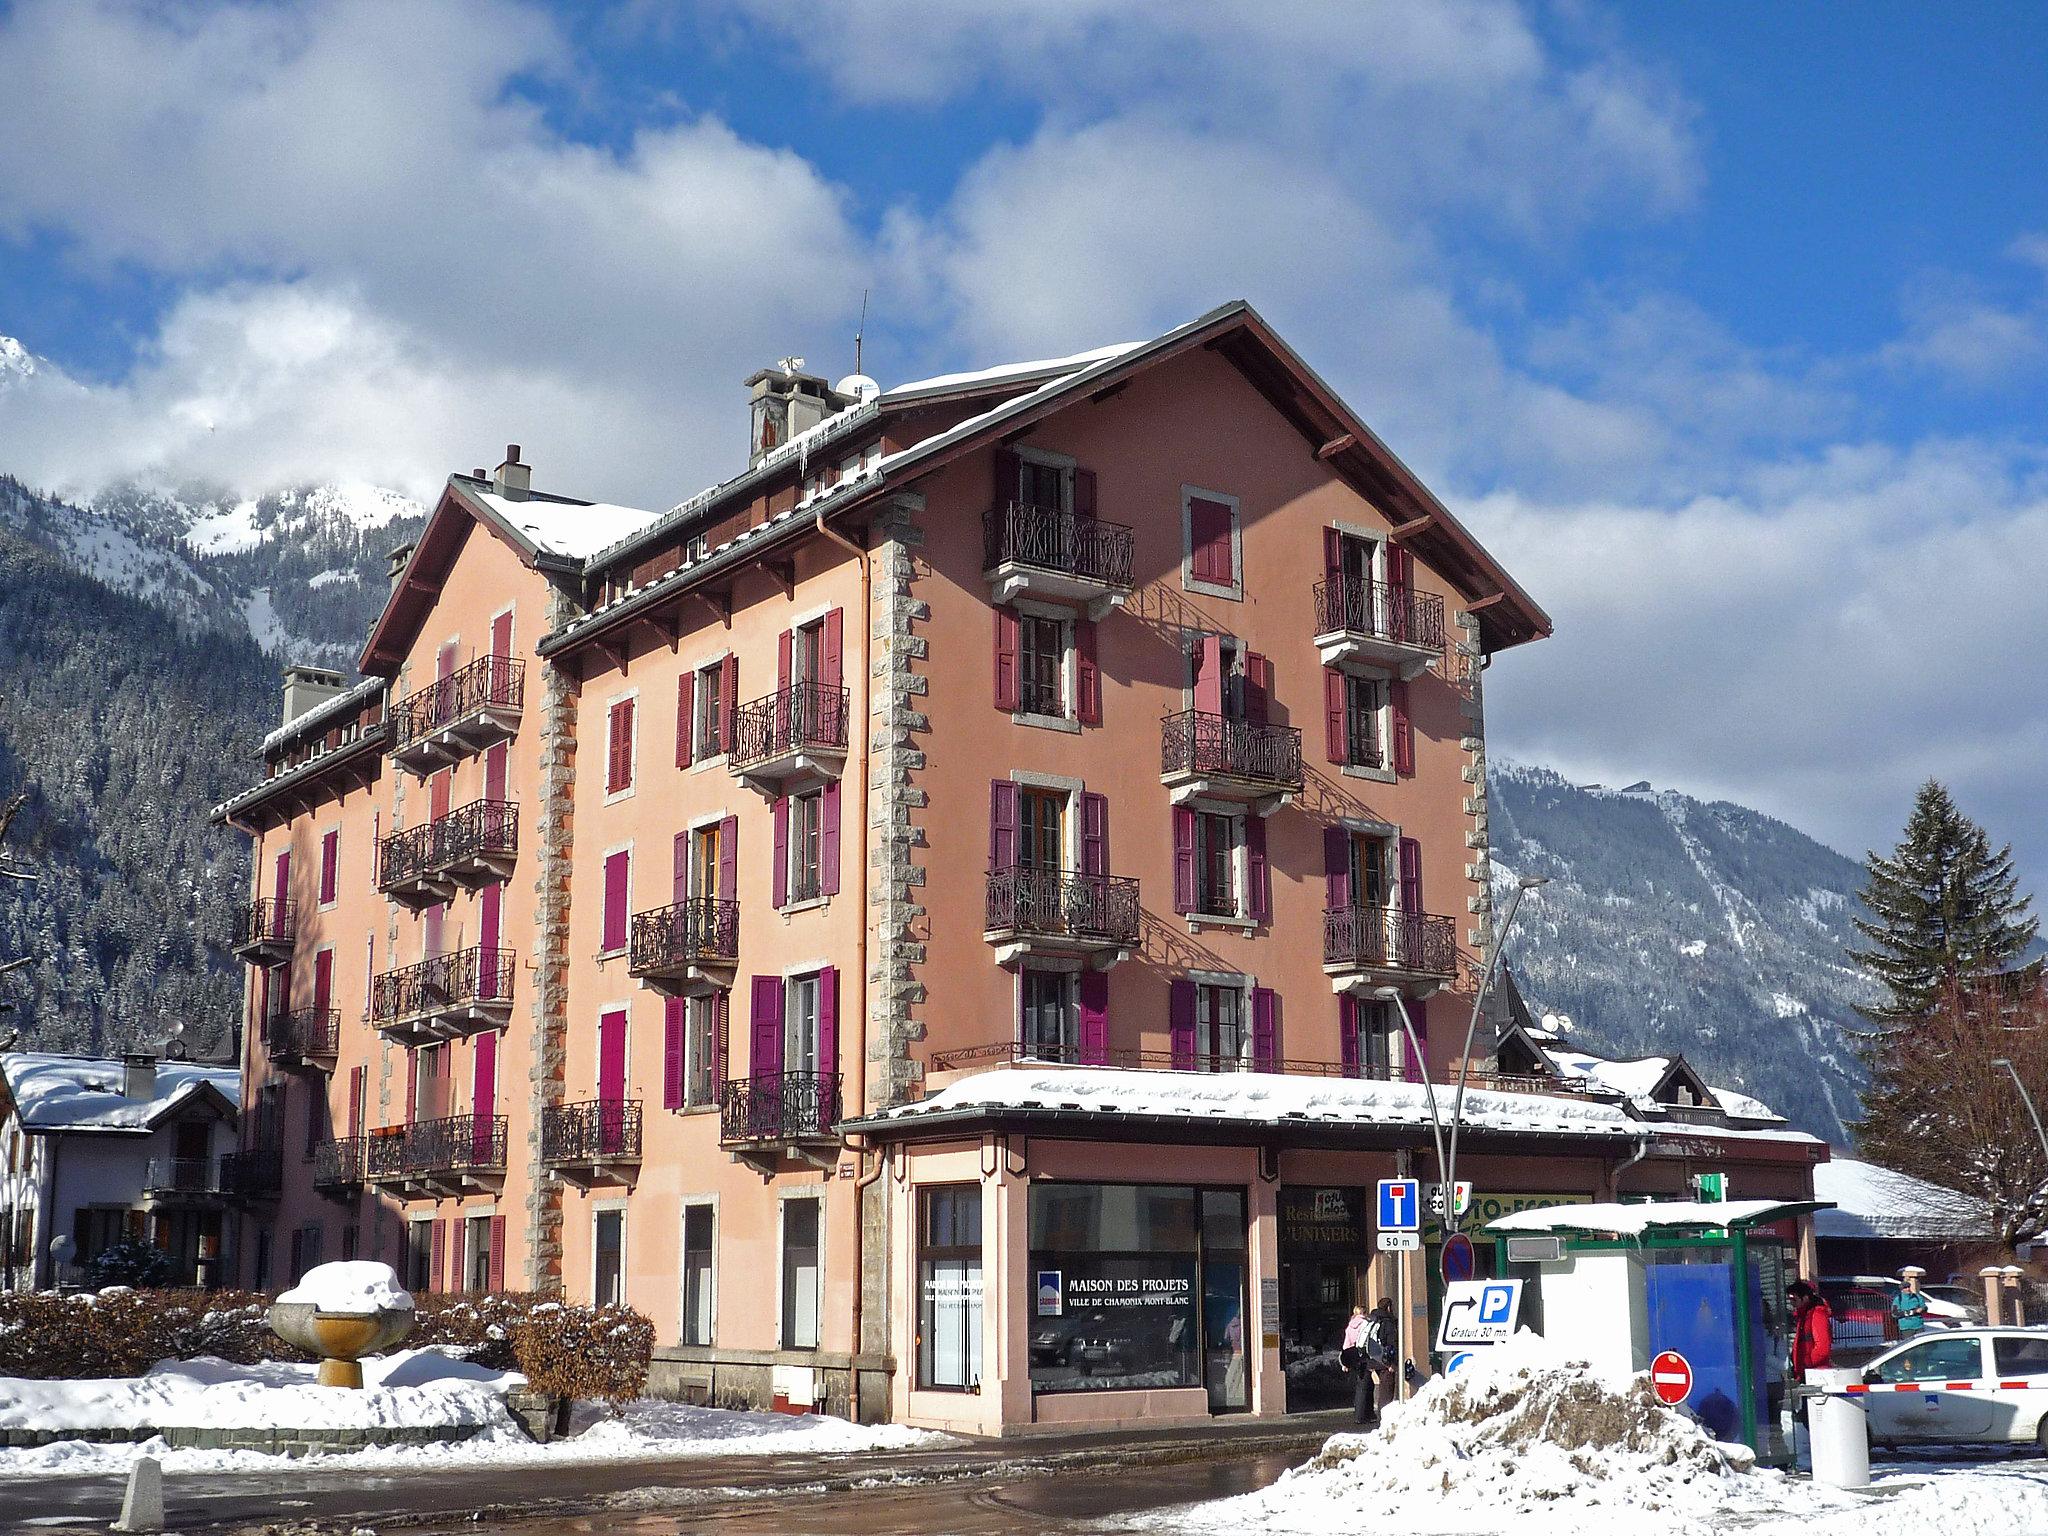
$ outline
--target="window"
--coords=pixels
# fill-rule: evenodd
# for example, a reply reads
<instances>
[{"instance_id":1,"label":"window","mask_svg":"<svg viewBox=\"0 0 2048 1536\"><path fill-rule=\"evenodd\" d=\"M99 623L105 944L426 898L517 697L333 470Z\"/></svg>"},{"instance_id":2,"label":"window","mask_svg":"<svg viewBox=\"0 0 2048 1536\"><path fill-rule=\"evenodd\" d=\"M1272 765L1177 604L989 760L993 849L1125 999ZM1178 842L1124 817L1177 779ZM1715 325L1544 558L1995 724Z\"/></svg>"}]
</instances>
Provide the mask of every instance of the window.
<instances>
[{"instance_id":1,"label":"window","mask_svg":"<svg viewBox=\"0 0 2048 1536\"><path fill-rule=\"evenodd\" d=\"M726 669L722 660L698 669L693 692L694 708L693 740L695 758L701 760L719 755L726 749L723 738L724 700L722 682Z\"/></svg>"},{"instance_id":2,"label":"window","mask_svg":"<svg viewBox=\"0 0 2048 1536\"><path fill-rule=\"evenodd\" d=\"M1345 763L1350 766L1378 769L1386 768L1382 714L1386 700L1386 685L1379 679L1350 674L1341 674L1345 702Z\"/></svg>"},{"instance_id":3,"label":"window","mask_svg":"<svg viewBox=\"0 0 2048 1536\"><path fill-rule=\"evenodd\" d=\"M1023 713L1062 718L1067 712L1065 683L1068 625L1058 618L1024 614L1018 618L1020 671L1018 709Z\"/></svg>"},{"instance_id":4,"label":"window","mask_svg":"<svg viewBox=\"0 0 2048 1536\"><path fill-rule=\"evenodd\" d=\"M1187 488L1183 492L1183 519L1186 554L1183 585L1188 589L1235 600L1242 596L1241 543L1238 502L1234 497Z\"/></svg>"},{"instance_id":5,"label":"window","mask_svg":"<svg viewBox=\"0 0 2048 1536\"><path fill-rule=\"evenodd\" d=\"M318 901L323 906L330 906L336 902L338 891L338 852L340 835L338 829L325 832L322 837L321 846Z\"/></svg>"},{"instance_id":6,"label":"window","mask_svg":"<svg viewBox=\"0 0 2048 1536\"><path fill-rule=\"evenodd\" d=\"M1196 913L1210 916L1237 916L1239 908L1237 897L1237 851L1243 823L1240 817L1203 811L1195 817L1197 870Z\"/></svg>"},{"instance_id":7,"label":"window","mask_svg":"<svg viewBox=\"0 0 2048 1536\"><path fill-rule=\"evenodd\" d=\"M1069 473L1064 466L1026 459L1020 459L1019 503L1023 505L1061 511L1067 510Z\"/></svg>"},{"instance_id":8,"label":"window","mask_svg":"<svg viewBox=\"0 0 2048 1536\"><path fill-rule=\"evenodd\" d=\"M1018 865L1022 868L1057 872L1065 868L1065 819L1067 796L1064 792L1024 787L1019 792L1019 828Z\"/></svg>"},{"instance_id":9,"label":"window","mask_svg":"<svg viewBox=\"0 0 2048 1536\"><path fill-rule=\"evenodd\" d=\"M708 1347L713 1343L714 1311L714 1238L715 1208L708 1203L686 1206L683 1214L681 1343Z\"/></svg>"},{"instance_id":10,"label":"window","mask_svg":"<svg viewBox=\"0 0 2048 1536\"><path fill-rule=\"evenodd\" d=\"M1020 1045L1026 1055L1053 1062L1078 1062L1078 1012L1075 1005L1076 977L1067 973L1025 968L1019 975L1020 1013Z\"/></svg>"},{"instance_id":11,"label":"window","mask_svg":"<svg viewBox=\"0 0 2048 1536\"><path fill-rule=\"evenodd\" d=\"M360 1226L354 1222L344 1225L342 1234L341 1255L343 1261L354 1261L358 1255L360 1240Z\"/></svg>"},{"instance_id":12,"label":"window","mask_svg":"<svg viewBox=\"0 0 2048 1536\"><path fill-rule=\"evenodd\" d=\"M608 713L608 744L606 789L607 795L621 795L632 788L635 745L635 698L629 697L611 703Z\"/></svg>"},{"instance_id":13,"label":"window","mask_svg":"<svg viewBox=\"0 0 2048 1536\"><path fill-rule=\"evenodd\" d=\"M921 1190L918 1383L923 1388L973 1390L980 1384L982 1348L982 1191L977 1184L932 1187Z\"/></svg>"},{"instance_id":14,"label":"window","mask_svg":"<svg viewBox=\"0 0 2048 1536\"><path fill-rule=\"evenodd\" d=\"M821 1303L821 1200L814 1197L784 1200L782 1207L781 1312L781 1342L785 1349L817 1349Z\"/></svg>"},{"instance_id":15,"label":"window","mask_svg":"<svg viewBox=\"0 0 2048 1536\"><path fill-rule=\"evenodd\" d=\"M1375 835L1354 834L1351 844L1351 886L1359 906L1370 909L1384 909L1393 903L1393 885L1390 877L1392 861L1387 838Z\"/></svg>"},{"instance_id":16,"label":"window","mask_svg":"<svg viewBox=\"0 0 2048 1536\"><path fill-rule=\"evenodd\" d=\"M1404 1053L1395 1043L1400 1026L1393 1002L1380 999L1363 999L1347 996L1344 1000L1345 1022L1351 1038L1342 1043L1346 1066L1354 1075L1374 1080L1393 1080L1402 1075L1396 1064L1404 1059Z\"/></svg>"},{"instance_id":17,"label":"window","mask_svg":"<svg viewBox=\"0 0 2048 1536\"><path fill-rule=\"evenodd\" d=\"M434 1222L428 1218L409 1221L406 1230L405 1268L406 1288L412 1292L424 1294L433 1289Z\"/></svg>"},{"instance_id":18,"label":"window","mask_svg":"<svg viewBox=\"0 0 2048 1536\"><path fill-rule=\"evenodd\" d=\"M821 867L824 789L817 789L787 798L788 833L786 905L818 899L822 894Z\"/></svg>"},{"instance_id":19,"label":"window","mask_svg":"<svg viewBox=\"0 0 2048 1536\"><path fill-rule=\"evenodd\" d=\"M820 1069L820 1013L821 975L812 974L790 978L786 986L785 1029L783 1066L784 1072L816 1074Z\"/></svg>"},{"instance_id":20,"label":"window","mask_svg":"<svg viewBox=\"0 0 2048 1536\"><path fill-rule=\"evenodd\" d=\"M722 823L714 822L695 829L690 836L691 867L688 873L687 891L689 899L716 900L719 894L720 840Z\"/></svg>"},{"instance_id":21,"label":"window","mask_svg":"<svg viewBox=\"0 0 2048 1536\"><path fill-rule=\"evenodd\" d=\"M1875 1379L1882 1382L1900 1382L1979 1379L1983 1374L1981 1339L1973 1335L1950 1339L1931 1340L1890 1359L1876 1371Z\"/></svg>"},{"instance_id":22,"label":"window","mask_svg":"<svg viewBox=\"0 0 2048 1536\"><path fill-rule=\"evenodd\" d=\"M273 1237L268 1229L258 1230L253 1265L252 1286L259 1291L267 1291L270 1287L272 1263Z\"/></svg>"},{"instance_id":23,"label":"window","mask_svg":"<svg viewBox=\"0 0 2048 1536\"><path fill-rule=\"evenodd\" d=\"M481 1293L491 1290L491 1256L492 1216L486 1214L467 1217L464 1222L463 1287L467 1291Z\"/></svg>"},{"instance_id":24,"label":"window","mask_svg":"<svg viewBox=\"0 0 2048 1536\"><path fill-rule=\"evenodd\" d=\"M2004 1379L2048 1375L2048 1338L2013 1335L1997 1335L1992 1338L1997 1378Z\"/></svg>"},{"instance_id":25,"label":"window","mask_svg":"<svg viewBox=\"0 0 2048 1536\"><path fill-rule=\"evenodd\" d=\"M1196 1071L1236 1071L1249 1056L1249 1033L1244 1026L1244 989L1238 985L1202 983L1196 986Z\"/></svg>"},{"instance_id":26,"label":"window","mask_svg":"<svg viewBox=\"0 0 2048 1536\"><path fill-rule=\"evenodd\" d=\"M825 646L824 621L820 619L799 627L793 631L790 682L793 687L825 680L824 650Z\"/></svg>"},{"instance_id":27,"label":"window","mask_svg":"<svg viewBox=\"0 0 2048 1536\"><path fill-rule=\"evenodd\" d=\"M601 1209L594 1214L594 1269L593 1292L595 1304L599 1306L623 1305L624 1245L625 1211L618 1209Z\"/></svg>"},{"instance_id":28,"label":"window","mask_svg":"<svg viewBox=\"0 0 2048 1536\"><path fill-rule=\"evenodd\" d=\"M718 1013L721 1001L705 995L695 995L685 999L685 1071L684 1104L691 1108L710 1106L717 1102L718 1034Z\"/></svg>"}]
</instances>

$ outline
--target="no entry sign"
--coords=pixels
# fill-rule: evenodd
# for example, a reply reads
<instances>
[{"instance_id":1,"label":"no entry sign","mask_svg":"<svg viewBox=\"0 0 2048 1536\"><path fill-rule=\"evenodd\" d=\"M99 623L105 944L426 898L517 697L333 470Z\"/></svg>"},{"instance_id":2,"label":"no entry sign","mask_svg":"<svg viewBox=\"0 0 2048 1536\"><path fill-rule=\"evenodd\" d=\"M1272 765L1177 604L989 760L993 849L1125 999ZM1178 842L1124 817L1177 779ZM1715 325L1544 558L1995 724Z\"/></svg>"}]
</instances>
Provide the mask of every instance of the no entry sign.
<instances>
[{"instance_id":1,"label":"no entry sign","mask_svg":"<svg viewBox=\"0 0 2048 1536\"><path fill-rule=\"evenodd\" d=\"M1669 1405L1676 1405L1684 1401L1692 1389L1694 1379L1691 1365L1680 1353L1668 1350L1658 1354L1650 1364L1650 1377L1654 1392L1660 1401Z\"/></svg>"}]
</instances>

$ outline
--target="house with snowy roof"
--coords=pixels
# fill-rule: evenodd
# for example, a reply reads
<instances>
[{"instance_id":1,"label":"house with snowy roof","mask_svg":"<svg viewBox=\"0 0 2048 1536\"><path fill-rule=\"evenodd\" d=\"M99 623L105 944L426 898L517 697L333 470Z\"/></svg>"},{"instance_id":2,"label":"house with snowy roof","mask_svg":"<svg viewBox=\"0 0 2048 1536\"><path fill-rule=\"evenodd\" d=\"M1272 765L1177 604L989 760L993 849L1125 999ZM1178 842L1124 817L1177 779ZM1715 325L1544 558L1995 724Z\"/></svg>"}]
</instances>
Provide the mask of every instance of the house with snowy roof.
<instances>
[{"instance_id":1,"label":"house with snowy roof","mask_svg":"<svg viewBox=\"0 0 2048 1536\"><path fill-rule=\"evenodd\" d=\"M0 1268L10 1289L44 1288L70 1281L99 1251L124 1240L151 1243L171 1254L178 1284L213 1285L228 1277L229 1202L254 1172L237 1155L241 1074L231 1067L139 1053L114 1059L18 1051L0 1054Z\"/></svg>"}]
</instances>

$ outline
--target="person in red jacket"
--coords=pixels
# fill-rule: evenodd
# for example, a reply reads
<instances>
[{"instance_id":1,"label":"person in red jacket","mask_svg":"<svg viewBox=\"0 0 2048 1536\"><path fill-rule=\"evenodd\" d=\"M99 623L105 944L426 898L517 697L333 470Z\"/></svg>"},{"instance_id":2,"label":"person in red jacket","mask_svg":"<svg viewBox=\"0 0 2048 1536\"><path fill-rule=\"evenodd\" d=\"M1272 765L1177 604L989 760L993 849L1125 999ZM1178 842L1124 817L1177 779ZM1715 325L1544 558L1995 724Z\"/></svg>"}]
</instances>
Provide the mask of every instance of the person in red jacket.
<instances>
[{"instance_id":1,"label":"person in red jacket","mask_svg":"<svg viewBox=\"0 0 2048 1536\"><path fill-rule=\"evenodd\" d=\"M1791 1360L1792 1374L1795 1381L1805 1382L1809 1371L1832 1366L1832 1341L1831 1312L1825 1300L1810 1283L1802 1279L1793 1282L1787 1291L1793 1306L1794 1333Z\"/></svg>"}]
</instances>

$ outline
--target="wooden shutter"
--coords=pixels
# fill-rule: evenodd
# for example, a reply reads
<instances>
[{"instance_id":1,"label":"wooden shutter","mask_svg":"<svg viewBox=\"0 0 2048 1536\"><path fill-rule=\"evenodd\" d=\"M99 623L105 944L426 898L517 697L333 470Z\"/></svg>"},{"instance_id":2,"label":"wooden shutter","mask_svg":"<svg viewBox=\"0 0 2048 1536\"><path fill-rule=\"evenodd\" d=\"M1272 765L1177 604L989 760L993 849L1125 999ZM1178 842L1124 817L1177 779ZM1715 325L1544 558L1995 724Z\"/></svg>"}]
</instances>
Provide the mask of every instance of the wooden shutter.
<instances>
[{"instance_id":1,"label":"wooden shutter","mask_svg":"<svg viewBox=\"0 0 2048 1536\"><path fill-rule=\"evenodd\" d=\"M333 903L337 899L339 830L325 832L322 839L319 901L323 904Z\"/></svg>"},{"instance_id":2,"label":"wooden shutter","mask_svg":"<svg viewBox=\"0 0 2048 1536\"><path fill-rule=\"evenodd\" d=\"M405 1124L412 1125L416 1119L418 1100L419 1047L408 1047L405 1104Z\"/></svg>"},{"instance_id":3,"label":"wooden shutter","mask_svg":"<svg viewBox=\"0 0 2048 1536\"><path fill-rule=\"evenodd\" d=\"M1019 500L1021 489L1021 462L1018 454L1007 448L996 448L992 454L992 506L999 510Z\"/></svg>"},{"instance_id":4,"label":"wooden shutter","mask_svg":"<svg viewBox=\"0 0 2048 1536\"><path fill-rule=\"evenodd\" d=\"M840 888L841 862L840 832L841 826L841 783L835 779L825 784L820 797L820 888L823 895L836 895Z\"/></svg>"},{"instance_id":5,"label":"wooden shutter","mask_svg":"<svg viewBox=\"0 0 2048 1536\"><path fill-rule=\"evenodd\" d=\"M819 1071L823 1074L836 1074L838 1070L838 969L829 965L818 974L818 1037Z\"/></svg>"},{"instance_id":6,"label":"wooden shutter","mask_svg":"<svg viewBox=\"0 0 2048 1536\"><path fill-rule=\"evenodd\" d=\"M277 855L274 867L274 899L277 904L276 923L283 925L283 910L289 896L291 856L289 848ZM281 933L285 930L280 926L276 931Z\"/></svg>"},{"instance_id":7,"label":"wooden shutter","mask_svg":"<svg viewBox=\"0 0 2048 1536\"><path fill-rule=\"evenodd\" d=\"M1192 980L1176 979L1169 984L1169 1037L1171 1066L1176 1070L1192 1070L1195 1064L1196 1042L1196 985Z\"/></svg>"},{"instance_id":8,"label":"wooden shutter","mask_svg":"<svg viewBox=\"0 0 2048 1536\"><path fill-rule=\"evenodd\" d=\"M365 1092L367 1073L367 1066L357 1066L350 1071L347 1125L349 1138L360 1138L364 1131Z\"/></svg>"},{"instance_id":9,"label":"wooden shutter","mask_svg":"<svg viewBox=\"0 0 2048 1536\"><path fill-rule=\"evenodd\" d=\"M668 1110L677 1110L683 1107L685 1092L684 1076L685 1064L685 1000L679 997L669 997L664 1000L663 1107Z\"/></svg>"},{"instance_id":10,"label":"wooden shutter","mask_svg":"<svg viewBox=\"0 0 2048 1536\"><path fill-rule=\"evenodd\" d=\"M822 624L821 649L821 677L817 680L833 691L843 686L843 609L834 608L825 615Z\"/></svg>"},{"instance_id":11,"label":"wooden shutter","mask_svg":"<svg viewBox=\"0 0 2048 1536\"><path fill-rule=\"evenodd\" d=\"M1397 776L1411 776L1415 773L1413 733L1409 712L1409 685L1401 680L1390 684L1393 746L1393 766Z\"/></svg>"},{"instance_id":12,"label":"wooden shutter","mask_svg":"<svg viewBox=\"0 0 2048 1536\"><path fill-rule=\"evenodd\" d=\"M502 1292L504 1288L504 1272L506 1229L506 1217L502 1214L495 1214L490 1218L489 1237L490 1243L488 1277L489 1288L494 1292Z\"/></svg>"},{"instance_id":13,"label":"wooden shutter","mask_svg":"<svg viewBox=\"0 0 2048 1536\"><path fill-rule=\"evenodd\" d=\"M793 669L794 634L790 629L779 632L778 641L778 674L777 689L779 693L785 691L791 686Z\"/></svg>"},{"instance_id":14,"label":"wooden shutter","mask_svg":"<svg viewBox=\"0 0 2048 1536\"><path fill-rule=\"evenodd\" d=\"M1271 917L1271 888L1269 864L1267 854L1267 830L1264 818L1247 811L1244 826L1250 916L1257 922L1268 922Z\"/></svg>"},{"instance_id":15,"label":"wooden shutter","mask_svg":"<svg viewBox=\"0 0 2048 1536\"><path fill-rule=\"evenodd\" d=\"M784 1020L784 981L778 976L755 976L752 981L750 1031L750 1077L757 1081L781 1076Z\"/></svg>"},{"instance_id":16,"label":"wooden shutter","mask_svg":"<svg viewBox=\"0 0 2048 1536\"><path fill-rule=\"evenodd\" d=\"M1413 915L1424 912L1422 873L1419 842L1410 836L1399 839L1399 872L1402 910Z\"/></svg>"},{"instance_id":17,"label":"wooden shutter","mask_svg":"<svg viewBox=\"0 0 2048 1536\"><path fill-rule=\"evenodd\" d=\"M1244 675L1244 718L1249 723L1262 725L1268 722L1273 673L1271 661L1259 653L1251 652L1246 655Z\"/></svg>"},{"instance_id":18,"label":"wooden shutter","mask_svg":"<svg viewBox=\"0 0 2048 1536\"><path fill-rule=\"evenodd\" d=\"M1019 803L1017 786L1009 780L991 780L989 842L989 868L991 872L1000 872L1014 867L1017 863L1019 830Z\"/></svg>"},{"instance_id":19,"label":"wooden shutter","mask_svg":"<svg viewBox=\"0 0 2048 1536\"><path fill-rule=\"evenodd\" d=\"M513 626L513 613L509 611L494 616L491 626L491 655L499 657L509 657L512 652Z\"/></svg>"},{"instance_id":20,"label":"wooden shutter","mask_svg":"<svg viewBox=\"0 0 2048 1536\"><path fill-rule=\"evenodd\" d=\"M1338 996L1341 1070L1344 1076L1357 1077L1362 1075L1359 1029L1359 1000L1347 992Z\"/></svg>"},{"instance_id":21,"label":"wooden shutter","mask_svg":"<svg viewBox=\"0 0 2048 1536\"><path fill-rule=\"evenodd\" d=\"M314 959L313 994L313 1009L323 1012L331 1008L333 952L329 949L322 949L316 952Z\"/></svg>"},{"instance_id":22,"label":"wooden shutter","mask_svg":"<svg viewBox=\"0 0 2048 1536\"><path fill-rule=\"evenodd\" d=\"M627 940L627 912L630 851L622 851L606 856L603 866L603 893L601 949L607 953L625 949Z\"/></svg>"},{"instance_id":23,"label":"wooden shutter","mask_svg":"<svg viewBox=\"0 0 2048 1536\"><path fill-rule=\"evenodd\" d=\"M445 1288L444 1272L446 1221L432 1221L431 1225L430 1248L430 1276L429 1289L433 1292L442 1292Z\"/></svg>"},{"instance_id":24,"label":"wooden shutter","mask_svg":"<svg viewBox=\"0 0 2048 1536\"><path fill-rule=\"evenodd\" d=\"M718 836L719 845L717 885L718 899L723 902L736 901L736 889L738 846L737 816L727 816L720 822Z\"/></svg>"},{"instance_id":25,"label":"wooden shutter","mask_svg":"<svg viewBox=\"0 0 2048 1536\"><path fill-rule=\"evenodd\" d=\"M481 1138L492 1133L488 1122L496 1117L497 1030L484 1030L474 1037L473 1060L472 1111L480 1122L476 1134Z\"/></svg>"},{"instance_id":26,"label":"wooden shutter","mask_svg":"<svg viewBox=\"0 0 2048 1536\"><path fill-rule=\"evenodd\" d=\"M1107 1006L1108 975L1105 971L1087 970L1081 973L1078 983L1078 1053L1080 1064L1097 1066L1108 1065Z\"/></svg>"},{"instance_id":27,"label":"wooden shutter","mask_svg":"<svg viewBox=\"0 0 2048 1536\"><path fill-rule=\"evenodd\" d=\"M1326 755L1332 764L1343 765L1349 762L1347 720L1346 675L1332 667L1324 667L1323 672L1326 736Z\"/></svg>"},{"instance_id":28,"label":"wooden shutter","mask_svg":"<svg viewBox=\"0 0 2048 1536\"><path fill-rule=\"evenodd\" d=\"M672 847L672 903L681 904L689 898L689 850L691 835L687 830L674 835Z\"/></svg>"},{"instance_id":29,"label":"wooden shutter","mask_svg":"<svg viewBox=\"0 0 2048 1536\"><path fill-rule=\"evenodd\" d=\"M485 783L484 796L488 801L507 802L508 745L500 741L487 749L485 756Z\"/></svg>"},{"instance_id":30,"label":"wooden shutter","mask_svg":"<svg viewBox=\"0 0 2048 1536\"><path fill-rule=\"evenodd\" d=\"M1102 694L1097 652L1097 625L1088 619L1077 619L1074 626L1076 661L1076 716L1083 725L1099 725L1102 721Z\"/></svg>"},{"instance_id":31,"label":"wooden shutter","mask_svg":"<svg viewBox=\"0 0 2048 1536\"><path fill-rule=\"evenodd\" d=\"M1268 1072L1278 1071L1281 1058L1280 1026L1281 1004L1278 994L1271 988L1255 987L1252 991L1253 1070Z\"/></svg>"},{"instance_id":32,"label":"wooden shutter","mask_svg":"<svg viewBox=\"0 0 2048 1536\"><path fill-rule=\"evenodd\" d=\"M1084 792L1080 798L1081 822L1081 873L1103 877L1109 874L1107 810L1107 797L1101 793Z\"/></svg>"},{"instance_id":33,"label":"wooden shutter","mask_svg":"<svg viewBox=\"0 0 2048 1536\"><path fill-rule=\"evenodd\" d=\"M771 873L772 905L779 909L787 903L788 894L789 822L789 805L787 796L777 796L773 802L772 815L772 841L773 863Z\"/></svg>"},{"instance_id":34,"label":"wooden shutter","mask_svg":"<svg viewBox=\"0 0 2048 1536\"><path fill-rule=\"evenodd\" d=\"M1094 519L1098 516L1097 476L1095 470L1078 468L1073 471L1072 511L1077 518Z\"/></svg>"},{"instance_id":35,"label":"wooden shutter","mask_svg":"<svg viewBox=\"0 0 2048 1536\"><path fill-rule=\"evenodd\" d=\"M1336 912L1352 906L1351 875L1351 836L1345 828L1332 826L1325 828L1323 836L1326 885L1326 908Z\"/></svg>"},{"instance_id":36,"label":"wooden shutter","mask_svg":"<svg viewBox=\"0 0 2048 1536\"><path fill-rule=\"evenodd\" d=\"M1221 653L1221 636L1210 634L1202 637L1197 654L1197 666L1194 691L1194 708L1199 712L1215 715L1222 714L1223 694L1223 667Z\"/></svg>"},{"instance_id":37,"label":"wooden shutter","mask_svg":"<svg viewBox=\"0 0 2048 1536\"><path fill-rule=\"evenodd\" d=\"M1340 582L1343 576L1343 549L1344 535L1335 527L1327 527L1323 530L1326 576L1326 580L1334 584Z\"/></svg>"},{"instance_id":38,"label":"wooden shutter","mask_svg":"<svg viewBox=\"0 0 2048 1536\"><path fill-rule=\"evenodd\" d=\"M1388 596L1388 630L1390 637L1398 642L1407 638L1407 597L1412 581L1412 554L1389 540L1386 546L1387 582L1390 590Z\"/></svg>"},{"instance_id":39,"label":"wooden shutter","mask_svg":"<svg viewBox=\"0 0 2048 1536\"><path fill-rule=\"evenodd\" d=\"M993 674L994 704L999 710L1014 711L1019 707L1019 625L1016 613L1004 606L993 609L994 619L994 651Z\"/></svg>"},{"instance_id":40,"label":"wooden shutter","mask_svg":"<svg viewBox=\"0 0 2048 1536\"><path fill-rule=\"evenodd\" d=\"M731 752L735 745L737 712L739 703L738 666L737 655L729 654L722 660L720 676L719 750L723 753Z\"/></svg>"},{"instance_id":41,"label":"wooden shutter","mask_svg":"<svg viewBox=\"0 0 2048 1536\"><path fill-rule=\"evenodd\" d=\"M602 1013L599 1020L597 1078L598 1097L601 1103L614 1104L623 1102L626 1095L628 1015L625 1009L614 1009Z\"/></svg>"},{"instance_id":42,"label":"wooden shutter","mask_svg":"<svg viewBox=\"0 0 2048 1536\"><path fill-rule=\"evenodd\" d=\"M1186 806L1175 806L1171 812L1174 884L1174 911L1183 914L1194 912L1197 904L1197 872L1196 813Z\"/></svg>"},{"instance_id":43,"label":"wooden shutter","mask_svg":"<svg viewBox=\"0 0 2048 1536\"><path fill-rule=\"evenodd\" d=\"M499 997L500 972L498 956L501 935L503 884L493 884L485 889L480 900L479 969L479 997L487 1001Z\"/></svg>"},{"instance_id":44,"label":"wooden shutter","mask_svg":"<svg viewBox=\"0 0 2048 1536\"><path fill-rule=\"evenodd\" d=\"M1189 501L1190 572L1193 579L1229 586L1234 580L1232 541L1233 513L1227 504L1196 496Z\"/></svg>"},{"instance_id":45,"label":"wooden shutter","mask_svg":"<svg viewBox=\"0 0 2048 1536\"><path fill-rule=\"evenodd\" d=\"M679 675L677 698L676 763L678 767L687 767L692 762L694 741L693 724L695 689L695 673L686 669Z\"/></svg>"}]
</instances>

